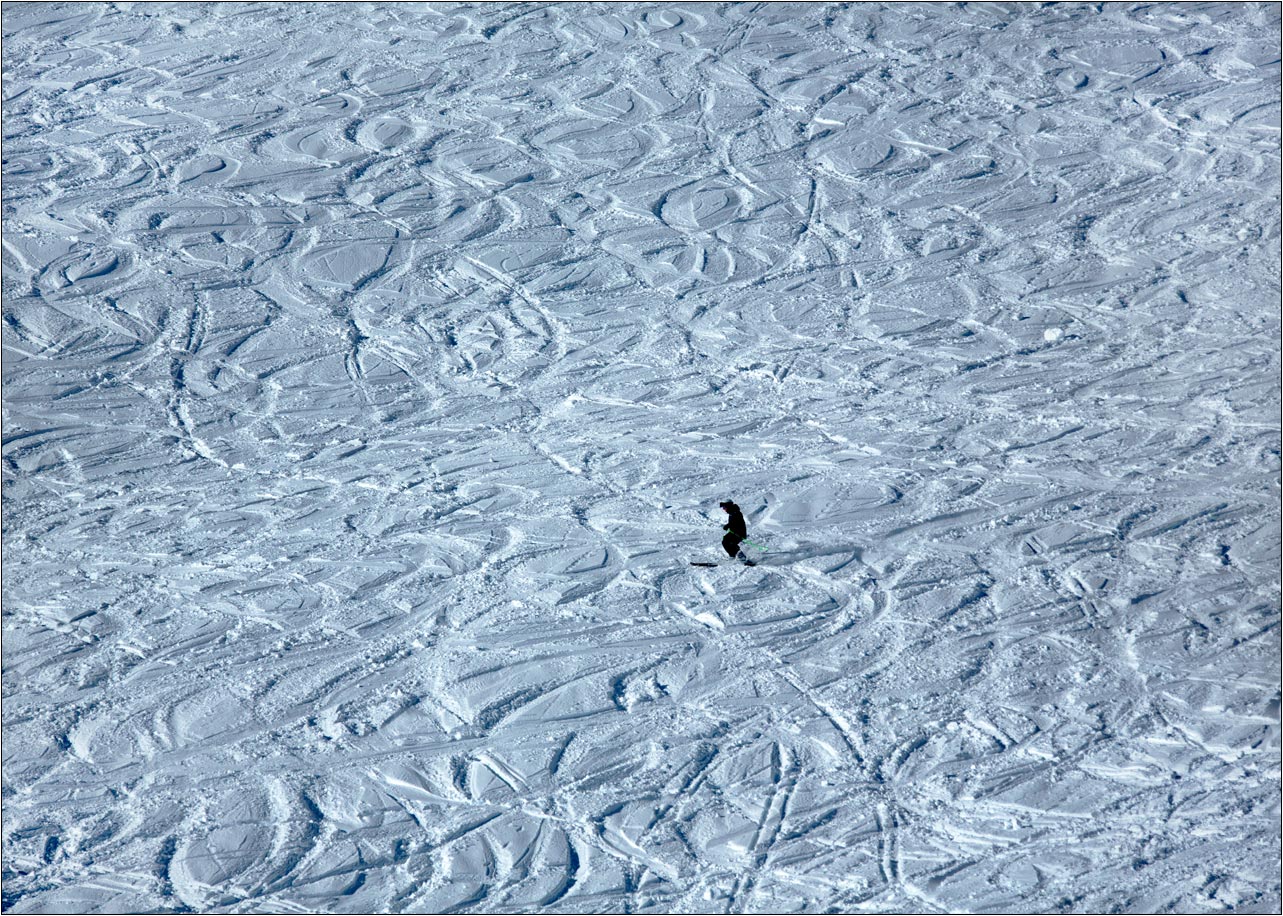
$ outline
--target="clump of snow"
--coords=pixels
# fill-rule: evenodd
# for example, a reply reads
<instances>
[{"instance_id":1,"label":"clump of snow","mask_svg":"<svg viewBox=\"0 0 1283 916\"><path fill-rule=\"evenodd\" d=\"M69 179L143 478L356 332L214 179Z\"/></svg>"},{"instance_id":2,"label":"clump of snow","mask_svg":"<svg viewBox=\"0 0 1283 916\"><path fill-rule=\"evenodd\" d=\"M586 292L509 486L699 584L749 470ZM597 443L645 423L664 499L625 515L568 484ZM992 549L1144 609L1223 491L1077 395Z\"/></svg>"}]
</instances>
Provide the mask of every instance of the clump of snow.
<instances>
[{"instance_id":1,"label":"clump of snow","mask_svg":"<svg viewBox=\"0 0 1283 916\"><path fill-rule=\"evenodd\" d=\"M818 6L92 4L8 4L4 10L4 910L13 912L296 911L1278 911L1279 893L1279 10L1277 4ZM717 564L724 498L743 506L759 565Z\"/></svg>"}]
</instances>

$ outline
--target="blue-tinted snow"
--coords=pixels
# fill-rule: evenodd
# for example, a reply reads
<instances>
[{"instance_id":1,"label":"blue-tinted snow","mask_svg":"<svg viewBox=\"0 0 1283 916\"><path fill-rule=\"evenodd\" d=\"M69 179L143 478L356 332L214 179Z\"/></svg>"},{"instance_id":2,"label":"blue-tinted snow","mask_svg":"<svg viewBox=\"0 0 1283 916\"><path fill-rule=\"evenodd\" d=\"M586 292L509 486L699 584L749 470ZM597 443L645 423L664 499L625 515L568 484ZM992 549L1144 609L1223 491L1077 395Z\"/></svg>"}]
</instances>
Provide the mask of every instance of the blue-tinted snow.
<instances>
[{"instance_id":1,"label":"blue-tinted snow","mask_svg":"<svg viewBox=\"0 0 1283 916\"><path fill-rule=\"evenodd\" d=\"M1279 897L1279 5L629 5L5 4L4 11L4 899L13 912L1278 911ZM758 568L689 566L716 554L725 497L738 500L767 552Z\"/></svg>"}]
</instances>

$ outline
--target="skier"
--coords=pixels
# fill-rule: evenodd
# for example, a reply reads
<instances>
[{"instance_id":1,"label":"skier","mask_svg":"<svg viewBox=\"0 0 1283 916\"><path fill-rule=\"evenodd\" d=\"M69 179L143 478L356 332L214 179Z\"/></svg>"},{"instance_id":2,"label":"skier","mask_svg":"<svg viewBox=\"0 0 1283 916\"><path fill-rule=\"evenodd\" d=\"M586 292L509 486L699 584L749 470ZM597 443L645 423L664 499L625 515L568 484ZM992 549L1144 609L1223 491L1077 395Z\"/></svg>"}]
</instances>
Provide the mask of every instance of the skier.
<instances>
[{"instance_id":1,"label":"skier","mask_svg":"<svg viewBox=\"0 0 1283 916\"><path fill-rule=\"evenodd\" d=\"M723 530L727 532L722 541L722 545L730 557L739 559L749 565L753 565L751 560L740 550L740 544L747 536L746 523L740 507L732 501L726 500L718 504L727 513L728 517L727 523L723 525Z\"/></svg>"}]
</instances>

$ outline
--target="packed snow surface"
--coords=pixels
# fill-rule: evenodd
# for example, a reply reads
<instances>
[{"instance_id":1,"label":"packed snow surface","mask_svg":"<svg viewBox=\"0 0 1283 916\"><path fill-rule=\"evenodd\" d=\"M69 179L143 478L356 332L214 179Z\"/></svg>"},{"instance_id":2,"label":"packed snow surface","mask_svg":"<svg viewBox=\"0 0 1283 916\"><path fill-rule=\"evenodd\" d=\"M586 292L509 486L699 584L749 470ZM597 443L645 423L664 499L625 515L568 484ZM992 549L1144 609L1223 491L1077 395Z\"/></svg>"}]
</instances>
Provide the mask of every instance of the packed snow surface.
<instances>
[{"instance_id":1,"label":"packed snow surface","mask_svg":"<svg viewBox=\"0 0 1283 916\"><path fill-rule=\"evenodd\" d=\"M1279 908L1279 5L388 5L8 3L4 31L4 906L14 912L171 911L288 912L1275 911ZM726 497L743 506L759 565L716 564Z\"/></svg>"}]
</instances>

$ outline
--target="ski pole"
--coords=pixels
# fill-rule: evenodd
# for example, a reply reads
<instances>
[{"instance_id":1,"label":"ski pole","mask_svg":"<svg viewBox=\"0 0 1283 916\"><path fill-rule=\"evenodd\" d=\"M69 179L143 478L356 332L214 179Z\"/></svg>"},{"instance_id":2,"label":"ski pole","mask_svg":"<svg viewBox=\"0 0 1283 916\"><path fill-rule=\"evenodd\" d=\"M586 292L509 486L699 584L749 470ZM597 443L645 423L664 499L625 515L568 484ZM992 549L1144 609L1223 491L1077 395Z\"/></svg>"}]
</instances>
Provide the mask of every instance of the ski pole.
<instances>
[{"instance_id":1,"label":"ski pole","mask_svg":"<svg viewBox=\"0 0 1283 916\"><path fill-rule=\"evenodd\" d=\"M753 547L762 552L767 552L767 548L758 544L755 542L747 538L743 538L743 542L748 544Z\"/></svg>"}]
</instances>

